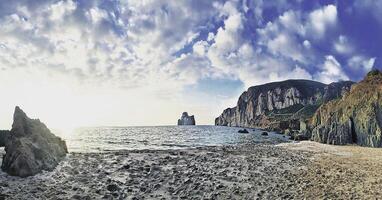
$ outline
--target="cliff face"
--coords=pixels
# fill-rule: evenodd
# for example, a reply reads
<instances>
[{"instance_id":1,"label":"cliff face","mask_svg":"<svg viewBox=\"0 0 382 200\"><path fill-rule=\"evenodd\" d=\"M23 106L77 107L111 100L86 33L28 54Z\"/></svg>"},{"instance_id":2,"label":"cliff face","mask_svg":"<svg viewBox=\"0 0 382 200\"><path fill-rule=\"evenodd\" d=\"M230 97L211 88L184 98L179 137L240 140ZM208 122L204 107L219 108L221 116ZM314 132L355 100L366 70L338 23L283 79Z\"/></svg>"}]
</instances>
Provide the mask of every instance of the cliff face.
<instances>
[{"instance_id":1,"label":"cliff face","mask_svg":"<svg viewBox=\"0 0 382 200\"><path fill-rule=\"evenodd\" d=\"M382 80L382 73L376 70L370 72L362 81L354 85L348 94L344 95L341 99L334 100L325 104L319 108L313 117L312 122L312 140L319 142L330 144L339 144L356 143L360 145L374 147L382 147Z\"/></svg>"},{"instance_id":2,"label":"cliff face","mask_svg":"<svg viewBox=\"0 0 382 200\"><path fill-rule=\"evenodd\" d=\"M189 116L187 112L183 112L181 117L182 118L178 119L178 125L195 125L195 120L194 115L190 116Z\"/></svg>"},{"instance_id":3,"label":"cliff face","mask_svg":"<svg viewBox=\"0 0 382 200\"><path fill-rule=\"evenodd\" d=\"M215 121L215 125L228 126L255 127L277 129L285 129L289 127L291 128L299 126L298 121L301 119L305 119L310 118L318 107L320 105L324 102L340 97L344 93L349 90L353 82L348 81L333 83L328 85L314 81L304 80L289 80L285 81L269 83L267 84L251 87L240 96L236 107L226 109ZM281 128L280 124L284 124Z\"/></svg>"}]
</instances>

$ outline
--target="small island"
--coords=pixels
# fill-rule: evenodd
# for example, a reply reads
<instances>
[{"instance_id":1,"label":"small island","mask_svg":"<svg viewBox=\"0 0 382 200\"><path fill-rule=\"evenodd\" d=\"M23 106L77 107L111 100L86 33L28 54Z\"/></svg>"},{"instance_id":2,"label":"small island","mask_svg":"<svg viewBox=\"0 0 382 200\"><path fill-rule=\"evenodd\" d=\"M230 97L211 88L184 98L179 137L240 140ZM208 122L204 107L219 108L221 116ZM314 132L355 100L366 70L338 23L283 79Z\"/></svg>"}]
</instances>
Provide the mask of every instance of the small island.
<instances>
[{"instance_id":1,"label":"small island","mask_svg":"<svg viewBox=\"0 0 382 200\"><path fill-rule=\"evenodd\" d=\"M181 117L182 118L178 119L178 126L187 125L195 125L195 120L194 115L189 116L187 112L183 112Z\"/></svg>"}]
</instances>

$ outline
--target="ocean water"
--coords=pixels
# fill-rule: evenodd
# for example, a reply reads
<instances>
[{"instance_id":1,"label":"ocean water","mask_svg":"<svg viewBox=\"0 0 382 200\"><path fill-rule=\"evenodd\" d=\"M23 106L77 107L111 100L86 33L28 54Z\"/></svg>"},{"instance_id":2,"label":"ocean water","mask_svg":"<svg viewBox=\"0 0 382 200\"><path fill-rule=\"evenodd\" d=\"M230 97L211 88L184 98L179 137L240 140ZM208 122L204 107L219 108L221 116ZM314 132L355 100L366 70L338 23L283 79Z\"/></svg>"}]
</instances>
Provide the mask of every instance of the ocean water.
<instances>
[{"instance_id":1,"label":"ocean water","mask_svg":"<svg viewBox=\"0 0 382 200\"><path fill-rule=\"evenodd\" d=\"M268 136L261 136L262 131L254 129L246 129L250 132L246 134L238 133L239 128L235 127L211 126L158 126L136 127L98 127L77 129L70 134L61 136L66 140L69 152L101 152L127 150L138 150L147 149L158 150L190 148L208 146L231 145L254 143L281 143L289 140L278 134L270 132Z\"/></svg>"}]
</instances>

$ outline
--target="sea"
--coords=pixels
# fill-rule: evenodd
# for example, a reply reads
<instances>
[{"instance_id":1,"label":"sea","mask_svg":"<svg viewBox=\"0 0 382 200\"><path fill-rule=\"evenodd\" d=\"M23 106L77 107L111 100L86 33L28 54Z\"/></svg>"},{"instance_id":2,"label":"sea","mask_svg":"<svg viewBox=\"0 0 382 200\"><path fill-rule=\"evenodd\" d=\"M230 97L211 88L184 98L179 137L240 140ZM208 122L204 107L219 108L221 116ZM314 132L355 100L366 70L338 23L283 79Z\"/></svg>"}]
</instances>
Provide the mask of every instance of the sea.
<instances>
[{"instance_id":1,"label":"sea","mask_svg":"<svg viewBox=\"0 0 382 200\"><path fill-rule=\"evenodd\" d=\"M69 152L75 152L90 153L129 150L159 150L178 149L193 148L209 146L234 145L260 143L270 143L274 144L289 141L285 136L272 132L268 132L268 136L262 135L263 131L258 129L247 129L250 133L237 133L242 128L221 126L203 125L198 126L153 126L131 127L100 127L80 128L68 133L61 135L66 141Z\"/></svg>"}]
</instances>

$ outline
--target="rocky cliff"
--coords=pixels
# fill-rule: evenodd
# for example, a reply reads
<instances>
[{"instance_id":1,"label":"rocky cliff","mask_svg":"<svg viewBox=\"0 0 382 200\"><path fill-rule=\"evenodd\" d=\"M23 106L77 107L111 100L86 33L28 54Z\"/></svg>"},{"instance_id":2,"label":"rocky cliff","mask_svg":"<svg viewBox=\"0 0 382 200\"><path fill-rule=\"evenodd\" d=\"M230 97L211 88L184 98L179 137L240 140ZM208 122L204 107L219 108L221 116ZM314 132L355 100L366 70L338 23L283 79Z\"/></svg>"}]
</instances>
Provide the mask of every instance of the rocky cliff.
<instances>
[{"instance_id":1,"label":"rocky cliff","mask_svg":"<svg viewBox=\"0 0 382 200\"><path fill-rule=\"evenodd\" d=\"M194 115L190 116L189 116L187 112L183 112L181 117L182 118L178 119L178 123L176 124L181 125L195 125L195 120Z\"/></svg>"},{"instance_id":2,"label":"rocky cliff","mask_svg":"<svg viewBox=\"0 0 382 200\"><path fill-rule=\"evenodd\" d=\"M67 152L65 141L51 133L49 129L38 119L31 119L18 107L15 108L14 119L11 131L6 143L5 148L6 154L4 155L1 169L11 175L23 177L34 175L44 170L52 171L65 156Z\"/></svg>"},{"instance_id":3,"label":"rocky cliff","mask_svg":"<svg viewBox=\"0 0 382 200\"><path fill-rule=\"evenodd\" d=\"M312 140L319 142L330 144L339 144L356 143L360 145L374 147L382 147L382 73L377 70L375 70L368 73L368 75L360 82L354 85L351 90L340 99L331 101L321 106L314 115L312 121Z\"/></svg>"},{"instance_id":4,"label":"rocky cliff","mask_svg":"<svg viewBox=\"0 0 382 200\"><path fill-rule=\"evenodd\" d=\"M228 126L251 127L257 127L281 130L289 128L298 129L299 125L299 121L310 118L321 104L330 100L341 97L345 92L349 90L353 82L349 81L336 82L328 85L310 80L286 80L288 81L277 82L251 87L239 97L236 107L226 109L215 121L215 125Z\"/></svg>"}]
</instances>

